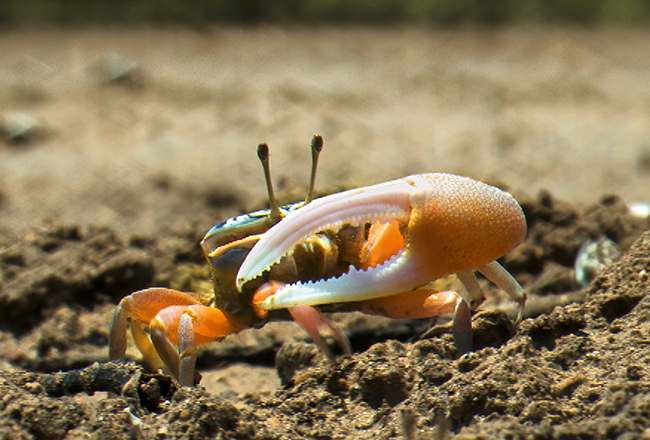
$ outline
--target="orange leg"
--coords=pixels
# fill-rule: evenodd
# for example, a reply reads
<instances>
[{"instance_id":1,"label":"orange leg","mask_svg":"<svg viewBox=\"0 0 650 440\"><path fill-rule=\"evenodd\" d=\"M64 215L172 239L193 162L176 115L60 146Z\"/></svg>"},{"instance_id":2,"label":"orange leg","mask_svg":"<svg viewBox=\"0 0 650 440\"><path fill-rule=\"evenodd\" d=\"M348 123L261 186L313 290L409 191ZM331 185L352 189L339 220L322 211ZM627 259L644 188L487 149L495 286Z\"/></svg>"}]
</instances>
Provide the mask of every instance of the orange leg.
<instances>
[{"instance_id":1,"label":"orange leg","mask_svg":"<svg viewBox=\"0 0 650 440\"><path fill-rule=\"evenodd\" d=\"M357 310L367 314L376 315L399 319L419 319L428 318L450 313L454 313L454 319L452 329L455 344L459 355L472 351L472 343L471 312L468 304L455 291L438 291L422 288L410 292L406 292L392 296L345 304L346 310Z\"/></svg>"},{"instance_id":2,"label":"orange leg","mask_svg":"<svg viewBox=\"0 0 650 440\"><path fill-rule=\"evenodd\" d=\"M127 319L131 320L132 331L136 344L149 364L166 366L182 386L192 386L194 382L194 365L196 357L196 346L220 339L228 335L243 330L243 325L232 315L215 308L202 305L198 295L161 288L153 288L136 292L122 300L114 312L109 343L109 359L121 359L125 357L127 341ZM150 339L144 330L144 326L149 326Z\"/></svg>"},{"instance_id":3,"label":"orange leg","mask_svg":"<svg viewBox=\"0 0 650 440\"><path fill-rule=\"evenodd\" d=\"M151 288L135 292L121 300L114 312L111 325L109 344L109 359L123 359L126 353L127 343L127 319L131 319L134 336L137 345L146 358L150 351L146 346L146 338L142 338L142 327L149 325L158 312L167 307L174 305L187 305L200 304L198 297L190 294L169 289L161 288Z\"/></svg>"},{"instance_id":4,"label":"orange leg","mask_svg":"<svg viewBox=\"0 0 650 440\"><path fill-rule=\"evenodd\" d=\"M187 306L170 306L160 311L151 322L150 327L151 339L158 355L167 367L182 386L193 386L197 346L222 339L231 334L239 332L245 328L233 315L215 308L198 304Z\"/></svg>"},{"instance_id":5,"label":"orange leg","mask_svg":"<svg viewBox=\"0 0 650 440\"><path fill-rule=\"evenodd\" d=\"M456 292L450 291L438 291L421 288L413 291L405 292L396 295L368 300L349 303L345 305L345 309L357 310L367 314L383 316L398 319L420 319L427 318L454 312L461 297Z\"/></svg>"}]
</instances>

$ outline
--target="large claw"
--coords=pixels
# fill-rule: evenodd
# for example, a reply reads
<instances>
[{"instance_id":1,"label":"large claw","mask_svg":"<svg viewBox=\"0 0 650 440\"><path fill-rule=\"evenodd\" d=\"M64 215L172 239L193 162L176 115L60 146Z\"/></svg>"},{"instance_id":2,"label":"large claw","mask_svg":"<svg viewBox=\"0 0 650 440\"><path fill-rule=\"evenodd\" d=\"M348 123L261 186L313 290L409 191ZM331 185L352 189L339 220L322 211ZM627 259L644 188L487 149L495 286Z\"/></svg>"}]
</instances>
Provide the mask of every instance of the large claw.
<instances>
[{"instance_id":1,"label":"large claw","mask_svg":"<svg viewBox=\"0 0 650 440\"><path fill-rule=\"evenodd\" d=\"M487 184L464 177L446 174L421 174L394 181L340 193L318 199L293 212L265 233L248 255L238 271L237 288L256 278L290 252L305 238L319 231L336 231L347 224L399 221L405 244L400 251L382 264L364 270L351 267L349 271L337 277L287 285L256 306L269 310L300 306L360 301L389 296L412 290L450 273L474 269L485 265L506 254L522 241L526 233L526 221L520 206L511 195Z\"/></svg>"}]
</instances>

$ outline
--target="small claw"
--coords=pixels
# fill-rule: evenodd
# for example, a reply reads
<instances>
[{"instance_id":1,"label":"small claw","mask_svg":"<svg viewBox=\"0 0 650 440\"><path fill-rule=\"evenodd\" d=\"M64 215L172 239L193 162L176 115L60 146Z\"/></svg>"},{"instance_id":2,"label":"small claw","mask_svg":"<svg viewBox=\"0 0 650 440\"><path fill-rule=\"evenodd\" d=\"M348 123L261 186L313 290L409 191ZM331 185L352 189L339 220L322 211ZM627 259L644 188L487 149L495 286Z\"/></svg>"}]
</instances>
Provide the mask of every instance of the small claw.
<instances>
[{"instance_id":1,"label":"small claw","mask_svg":"<svg viewBox=\"0 0 650 440\"><path fill-rule=\"evenodd\" d=\"M183 305L187 306L201 303L196 295L164 288L150 288L135 292L121 300L113 315L109 340L109 359L123 359L126 353L127 341L127 320L131 319L131 329L136 345L143 355L148 365L154 368L159 368L162 363L148 335L146 335L142 327L148 325L161 310L174 305Z\"/></svg>"},{"instance_id":2,"label":"small claw","mask_svg":"<svg viewBox=\"0 0 650 440\"><path fill-rule=\"evenodd\" d=\"M136 292L124 298L117 307L113 316L110 334L109 355L111 359L123 359L126 351L127 320L131 319L131 330L137 346L150 366L156 368L166 367L182 386L192 386L196 383L197 375L194 370L197 346L217 340L247 328L246 324L233 314L202 304L202 299L199 295L165 288L151 288ZM144 326L149 326L149 334L145 333Z\"/></svg>"}]
</instances>

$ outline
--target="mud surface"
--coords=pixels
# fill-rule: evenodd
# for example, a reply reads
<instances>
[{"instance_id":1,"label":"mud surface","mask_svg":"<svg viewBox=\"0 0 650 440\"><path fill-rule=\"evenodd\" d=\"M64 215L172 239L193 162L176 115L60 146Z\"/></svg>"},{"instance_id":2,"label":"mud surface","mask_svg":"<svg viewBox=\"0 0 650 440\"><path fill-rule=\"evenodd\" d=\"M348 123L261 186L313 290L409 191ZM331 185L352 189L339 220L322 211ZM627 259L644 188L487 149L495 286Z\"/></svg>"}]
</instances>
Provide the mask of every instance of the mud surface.
<instances>
[{"instance_id":1,"label":"mud surface","mask_svg":"<svg viewBox=\"0 0 650 440\"><path fill-rule=\"evenodd\" d=\"M583 241L604 234L626 248L650 223L629 215L625 204L613 197L581 212L544 194L539 199L523 204L531 228L526 242L504 260L505 267L530 287L531 299L527 312L537 315L523 321L514 337L509 319L488 304L474 319L476 351L458 358L450 335L417 341L417 327L400 321L372 335L372 328L382 323L344 316L339 320L351 336L355 353L330 366L311 343L292 341L299 331L278 331L277 327L249 331L247 336L210 346L202 353L199 369L209 371L230 361L261 366L257 374L265 375L274 362L281 382L276 390L268 380L256 392L236 393L209 373L204 380L205 388L175 390L168 377L143 375L143 371L130 364L94 364L106 360L109 315L123 292L153 285L172 285L177 267L202 262L191 251L197 240L194 233L148 240L138 237L123 242L109 230L58 226L45 227L2 246L0 270L3 278L1 351L8 371L2 375L2 435L26 438L75 438L89 432L98 438L213 438L356 438L419 435L432 437L434 432L456 432L462 437L611 438L626 432L643 432L648 425L647 336L650 307L645 295L650 285L650 234L643 235L620 261L611 266L582 291L574 284L572 264ZM79 396L105 391L123 394L115 399L100 393L90 401ZM233 368L229 382L238 381L240 368ZM550 308L564 302L584 298L584 302ZM71 370L93 364L79 373ZM37 375L22 370L53 373Z\"/></svg>"},{"instance_id":2,"label":"mud surface","mask_svg":"<svg viewBox=\"0 0 650 440\"><path fill-rule=\"evenodd\" d=\"M192 58L182 51L166 68L152 69L161 52L144 53L144 44L169 33L140 31L141 40L127 42L110 33L36 33L2 35L13 66L19 59L38 82L18 68L1 70L14 82L0 90L7 108L33 111L44 125L26 138L2 143L0 266L0 438L145 438L555 438L559 439L644 438L650 428L649 338L650 304L650 220L630 214L629 203L648 195L647 126L633 122L647 116L646 59L628 47L632 39L639 48L648 37L642 31L494 30L445 32L352 30L272 31L227 30L204 34L177 33L178 39L202 55L218 39L222 56L250 47L258 55L272 37L276 45L304 37L272 63L286 79L276 82L245 76L229 96L223 68L248 72L253 59L244 55L240 64L230 57L212 84L187 73L175 82L177 63ZM282 198L299 200L308 167L307 142L312 131L320 131L328 144L340 145L348 159L325 150L320 192L420 171L456 171L498 182L518 195L530 227L525 243L501 261L532 295L524 319L513 335L510 321L515 307L487 282L490 298L474 318L475 351L458 358L450 334L419 341L429 322L385 320L351 313L333 316L351 338L354 354L330 365L293 323L274 323L203 348L197 367L205 376L199 388L178 390L166 375L152 374L136 364L106 362L109 319L118 301L132 291L156 285L203 292L211 287L198 242L214 222L265 205L264 188L253 148L260 141L281 144L273 163ZM346 37L367 48L399 38L404 47L426 47L446 63L437 71L448 87L428 92L445 98L436 112L465 117L441 131L417 120L407 109L417 102L417 110L437 114L415 97L429 77L414 75L398 93L400 119L389 105L380 110L362 97L379 96L382 105L390 101L387 76L363 89L336 76L360 71L386 55L385 48L352 53ZM605 237L618 245L625 254L584 287L575 283L574 263L583 243ZM141 55L142 69L120 84L98 84L91 68L110 48ZM282 69L297 53L307 72L327 71L320 89L307 80L292 82ZM543 59L558 61L528 83L532 91L508 76L508 68L544 65ZM451 76L454 57L464 60L469 76L482 83L476 101L465 101L466 78ZM589 150L585 137L597 139L592 124L625 147L619 155L602 143ZM209 180L203 169L216 164L207 155L209 136L223 135L213 147L226 146ZM78 50L77 65L50 61L47 47L57 41L63 58ZM316 46L332 71L306 56ZM392 154L378 146L381 133L390 135ZM493 102L499 102L502 120L486 117ZM550 146L543 162L534 147L546 139ZM489 58L495 71L482 69L469 61ZM565 117L580 110L590 115L569 125ZM427 130L434 130L437 148L426 150ZM453 133L463 137L442 153ZM549 94L537 96L549 84L560 85ZM317 106L312 93L318 89L323 102ZM633 108L637 114L615 127ZM454 48L441 49L444 36ZM364 166L354 163L368 152ZM560 107L571 111L550 117ZM483 137L504 142L496 147ZM516 47L524 63L517 65ZM552 177L544 175L554 162ZM481 53L491 46L491 58Z\"/></svg>"}]
</instances>

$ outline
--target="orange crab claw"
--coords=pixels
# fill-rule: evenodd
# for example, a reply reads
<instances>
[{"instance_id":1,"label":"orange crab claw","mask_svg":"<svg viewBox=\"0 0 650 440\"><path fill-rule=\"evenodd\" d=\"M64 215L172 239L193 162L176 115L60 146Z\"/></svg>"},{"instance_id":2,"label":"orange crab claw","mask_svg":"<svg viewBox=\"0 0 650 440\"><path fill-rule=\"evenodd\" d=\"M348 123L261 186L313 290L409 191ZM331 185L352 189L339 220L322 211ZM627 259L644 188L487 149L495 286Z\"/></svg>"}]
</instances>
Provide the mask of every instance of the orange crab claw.
<instances>
[{"instance_id":1,"label":"orange crab claw","mask_svg":"<svg viewBox=\"0 0 650 440\"><path fill-rule=\"evenodd\" d=\"M167 307L175 305L186 305L201 304L197 296L186 293L164 288L148 288L134 293L122 299L113 314L109 343L109 359L123 359L126 353L127 343L127 320L131 318L135 342L148 360L155 357L155 351L150 343L147 347L147 340L141 338L143 325L148 325L161 310Z\"/></svg>"},{"instance_id":2,"label":"orange crab claw","mask_svg":"<svg viewBox=\"0 0 650 440\"><path fill-rule=\"evenodd\" d=\"M404 241L403 247L383 263L359 268L352 267L344 274L329 279L288 284L258 304L259 308L270 310L305 305L314 305L362 301L395 295L416 289L447 274L478 269L506 291L523 306L525 295L514 279L494 262L518 245L526 235L526 223L522 209L511 195L492 186L464 177L446 174L422 174L395 181L348 191L318 199L291 213L262 236L241 265L237 277L238 287L260 275L292 250L302 239L320 231L337 230L347 224L380 223L397 222Z\"/></svg>"},{"instance_id":3,"label":"orange crab claw","mask_svg":"<svg viewBox=\"0 0 650 440\"><path fill-rule=\"evenodd\" d=\"M399 222L397 220L387 223L383 223L376 221L370 228L368 232L368 237L360 253L361 268L365 270L371 268L375 268L380 264L399 252L404 246L404 238L399 230Z\"/></svg>"}]
</instances>

